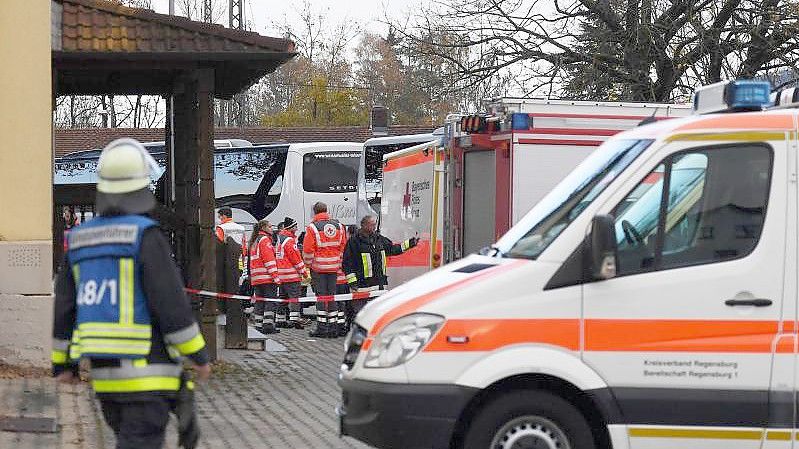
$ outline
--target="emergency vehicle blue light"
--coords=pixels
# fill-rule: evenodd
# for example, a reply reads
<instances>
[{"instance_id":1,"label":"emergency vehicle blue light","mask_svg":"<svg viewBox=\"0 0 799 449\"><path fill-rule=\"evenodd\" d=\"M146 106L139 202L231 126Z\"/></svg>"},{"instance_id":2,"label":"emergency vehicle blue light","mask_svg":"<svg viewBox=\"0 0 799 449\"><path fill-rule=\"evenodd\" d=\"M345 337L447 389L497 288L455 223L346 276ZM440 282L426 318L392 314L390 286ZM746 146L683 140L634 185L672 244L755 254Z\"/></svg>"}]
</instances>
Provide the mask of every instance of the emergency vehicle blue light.
<instances>
[{"instance_id":1,"label":"emergency vehicle blue light","mask_svg":"<svg viewBox=\"0 0 799 449\"><path fill-rule=\"evenodd\" d=\"M695 113L699 114L720 112L761 110L771 104L770 94L772 89L767 81L745 80L736 80L734 81L724 81L699 88L695 91L693 108Z\"/></svg>"},{"instance_id":2,"label":"emergency vehicle blue light","mask_svg":"<svg viewBox=\"0 0 799 449\"><path fill-rule=\"evenodd\" d=\"M730 98L730 106L735 109L744 108L762 108L770 104L770 96L771 88L769 83L764 81L744 80L734 81L730 87L731 91Z\"/></svg>"},{"instance_id":3,"label":"emergency vehicle blue light","mask_svg":"<svg viewBox=\"0 0 799 449\"><path fill-rule=\"evenodd\" d=\"M531 124L530 116L525 113L512 113L512 130L527 130L530 128Z\"/></svg>"}]
</instances>

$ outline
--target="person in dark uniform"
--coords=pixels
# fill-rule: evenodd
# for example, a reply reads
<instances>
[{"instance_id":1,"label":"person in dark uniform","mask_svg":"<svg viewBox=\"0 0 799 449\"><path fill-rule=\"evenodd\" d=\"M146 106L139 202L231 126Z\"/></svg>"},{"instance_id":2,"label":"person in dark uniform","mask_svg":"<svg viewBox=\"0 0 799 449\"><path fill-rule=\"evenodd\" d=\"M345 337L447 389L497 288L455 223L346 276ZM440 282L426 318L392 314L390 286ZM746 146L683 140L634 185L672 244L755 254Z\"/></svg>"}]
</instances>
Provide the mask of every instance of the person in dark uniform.
<instances>
[{"instance_id":1,"label":"person in dark uniform","mask_svg":"<svg viewBox=\"0 0 799 449\"><path fill-rule=\"evenodd\" d=\"M348 241L344 251L343 266L350 287L353 292L359 291L380 290L384 289L389 281L386 274L387 262L387 257L398 255L417 245L419 238L413 237L400 243L394 243L377 232L377 222L374 216L367 215L361 219L361 227ZM368 300L353 300L348 312L348 321L351 322Z\"/></svg>"},{"instance_id":2,"label":"person in dark uniform","mask_svg":"<svg viewBox=\"0 0 799 449\"><path fill-rule=\"evenodd\" d=\"M183 359L191 362L199 379L207 379L211 371L205 343L183 290L181 275L171 256L171 250L157 223L144 215L155 206L155 199L149 189L151 171L158 166L141 144L133 139L120 139L111 143L103 150L99 159L95 218L72 229L68 236L64 267L56 279L52 354L53 374L62 383L77 381L79 359L89 359L92 386L99 399L105 420L117 436L117 449L138 448L156 449L162 447L170 411L191 383L183 372ZM192 407L190 420L195 425L183 426L185 415L179 415L182 446L193 449L199 436Z\"/></svg>"}]
</instances>

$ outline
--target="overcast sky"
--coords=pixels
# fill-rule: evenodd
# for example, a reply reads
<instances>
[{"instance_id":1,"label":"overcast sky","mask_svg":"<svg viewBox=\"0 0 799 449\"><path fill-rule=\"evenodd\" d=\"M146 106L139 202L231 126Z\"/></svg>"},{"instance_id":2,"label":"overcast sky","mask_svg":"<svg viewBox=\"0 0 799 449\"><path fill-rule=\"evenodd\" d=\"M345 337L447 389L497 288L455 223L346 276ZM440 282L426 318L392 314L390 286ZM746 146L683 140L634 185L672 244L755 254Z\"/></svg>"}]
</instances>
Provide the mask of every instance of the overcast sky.
<instances>
[{"instance_id":1,"label":"overcast sky","mask_svg":"<svg viewBox=\"0 0 799 449\"><path fill-rule=\"evenodd\" d=\"M361 24L367 30L383 34L386 27L379 22L386 12L390 17L403 17L408 9L419 4L420 0L308 0L315 11L326 11L332 23L338 23L345 20L352 20ZM254 30L262 34L277 36L272 24L276 21L282 22L285 15L292 23L297 21L297 10L302 8L302 0L245 0L245 16L256 25ZM168 13L169 0L153 0L153 6L156 12L163 13ZM176 0L176 13L180 14L179 4L181 0ZM228 0L215 0L219 3L228 4ZM222 23L227 26L227 13ZM201 5L203 0L197 0Z\"/></svg>"}]
</instances>

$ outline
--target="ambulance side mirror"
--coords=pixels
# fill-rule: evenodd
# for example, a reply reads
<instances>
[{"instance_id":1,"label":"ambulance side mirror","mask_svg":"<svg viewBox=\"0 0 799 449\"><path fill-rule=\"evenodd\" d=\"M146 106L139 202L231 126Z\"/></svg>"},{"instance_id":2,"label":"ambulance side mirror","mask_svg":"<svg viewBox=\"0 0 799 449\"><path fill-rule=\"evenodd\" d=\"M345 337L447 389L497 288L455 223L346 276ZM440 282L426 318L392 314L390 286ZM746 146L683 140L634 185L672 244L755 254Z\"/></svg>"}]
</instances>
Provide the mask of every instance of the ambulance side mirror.
<instances>
[{"instance_id":1,"label":"ambulance side mirror","mask_svg":"<svg viewBox=\"0 0 799 449\"><path fill-rule=\"evenodd\" d=\"M591 244L592 275L595 280L603 280L610 279L616 276L616 261L617 247L614 218L610 215L598 215L593 218L590 240Z\"/></svg>"}]
</instances>

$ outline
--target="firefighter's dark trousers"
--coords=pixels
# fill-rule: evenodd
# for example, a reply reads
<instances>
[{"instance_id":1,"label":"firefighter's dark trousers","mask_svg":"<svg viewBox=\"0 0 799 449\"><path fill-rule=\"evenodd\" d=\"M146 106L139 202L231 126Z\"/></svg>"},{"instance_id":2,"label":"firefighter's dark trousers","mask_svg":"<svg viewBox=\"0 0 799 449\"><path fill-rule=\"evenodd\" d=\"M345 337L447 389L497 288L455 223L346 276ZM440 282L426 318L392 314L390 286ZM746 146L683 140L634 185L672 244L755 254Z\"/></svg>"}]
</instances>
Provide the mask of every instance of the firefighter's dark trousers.
<instances>
[{"instance_id":1,"label":"firefighter's dark trousers","mask_svg":"<svg viewBox=\"0 0 799 449\"><path fill-rule=\"evenodd\" d=\"M170 405L167 399L154 397L146 400L118 402L113 400L101 400L101 408L106 421L116 435L116 449L159 449L163 446L167 424L169 419Z\"/></svg>"}]
</instances>

